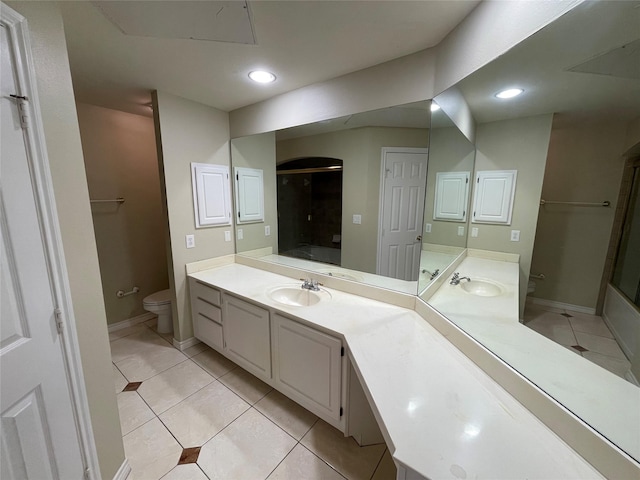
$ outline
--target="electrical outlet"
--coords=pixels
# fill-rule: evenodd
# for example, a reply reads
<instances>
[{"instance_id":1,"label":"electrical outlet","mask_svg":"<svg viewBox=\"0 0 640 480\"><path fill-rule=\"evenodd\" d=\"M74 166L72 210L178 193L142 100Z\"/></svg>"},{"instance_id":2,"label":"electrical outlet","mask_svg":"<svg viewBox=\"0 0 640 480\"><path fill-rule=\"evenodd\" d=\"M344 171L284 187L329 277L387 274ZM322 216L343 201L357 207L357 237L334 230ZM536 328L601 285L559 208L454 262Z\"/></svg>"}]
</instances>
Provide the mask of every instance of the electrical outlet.
<instances>
[{"instance_id":1,"label":"electrical outlet","mask_svg":"<svg viewBox=\"0 0 640 480\"><path fill-rule=\"evenodd\" d=\"M237 232L237 237L236 235L237 240L243 240L243 229L238 229Z\"/></svg>"},{"instance_id":2,"label":"electrical outlet","mask_svg":"<svg viewBox=\"0 0 640 480\"><path fill-rule=\"evenodd\" d=\"M354 214L353 217L353 224L360 224L362 223L362 219L360 214Z\"/></svg>"},{"instance_id":3,"label":"electrical outlet","mask_svg":"<svg viewBox=\"0 0 640 480\"><path fill-rule=\"evenodd\" d=\"M474 237L478 237L478 229L477 227L473 227L472 229L471 236Z\"/></svg>"},{"instance_id":4,"label":"electrical outlet","mask_svg":"<svg viewBox=\"0 0 640 480\"><path fill-rule=\"evenodd\" d=\"M270 227L271 226L267 225L263 228L265 228L265 236L270 236L271 232L270 234Z\"/></svg>"},{"instance_id":5,"label":"electrical outlet","mask_svg":"<svg viewBox=\"0 0 640 480\"><path fill-rule=\"evenodd\" d=\"M187 249L194 248L195 246L195 237L192 233L191 235L186 235L185 239L186 241L186 247Z\"/></svg>"},{"instance_id":6,"label":"electrical outlet","mask_svg":"<svg viewBox=\"0 0 640 480\"><path fill-rule=\"evenodd\" d=\"M224 234L225 242L230 242L231 240L231 232L229 231L224 231Z\"/></svg>"},{"instance_id":7,"label":"electrical outlet","mask_svg":"<svg viewBox=\"0 0 640 480\"><path fill-rule=\"evenodd\" d=\"M510 240L513 242L519 242L520 240L520 231L518 230L511 230L511 236Z\"/></svg>"},{"instance_id":8,"label":"electrical outlet","mask_svg":"<svg viewBox=\"0 0 640 480\"><path fill-rule=\"evenodd\" d=\"M432 224L428 223L425 226L425 233L431 233L432 229Z\"/></svg>"},{"instance_id":9,"label":"electrical outlet","mask_svg":"<svg viewBox=\"0 0 640 480\"><path fill-rule=\"evenodd\" d=\"M457 233L458 236L464 236L465 232L465 227L463 226L458 226Z\"/></svg>"}]
</instances>

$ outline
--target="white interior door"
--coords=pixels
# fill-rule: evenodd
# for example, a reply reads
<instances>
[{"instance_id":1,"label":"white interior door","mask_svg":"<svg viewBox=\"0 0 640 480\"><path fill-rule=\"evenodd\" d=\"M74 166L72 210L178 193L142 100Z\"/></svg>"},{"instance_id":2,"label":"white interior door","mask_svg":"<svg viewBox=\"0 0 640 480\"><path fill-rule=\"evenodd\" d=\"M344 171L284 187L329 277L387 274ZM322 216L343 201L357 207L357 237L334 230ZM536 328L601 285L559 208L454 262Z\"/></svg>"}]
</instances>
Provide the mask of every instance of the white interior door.
<instances>
[{"instance_id":1,"label":"white interior door","mask_svg":"<svg viewBox=\"0 0 640 480\"><path fill-rule=\"evenodd\" d=\"M7 27L1 26L0 107L1 124L0 171L0 376L2 380L0 387L0 478L59 479L83 478L84 470L61 337L58 333L55 313L57 305L50 275L50 266L43 238L41 214L34 190L32 171L33 165L25 134L21 126L21 115L28 113L20 110L22 100L9 97L20 92L17 86L17 71Z\"/></svg>"},{"instance_id":2,"label":"white interior door","mask_svg":"<svg viewBox=\"0 0 640 480\"><path fill-rule=\"evenodd\" d=\"M394 278L413 281L418 279L419 262L422 245L422 229L428 156L427 149L411 148L383 148L382 153L381 205L380 212L378 248L378 274Z\"/></svg>"}]
</instances>

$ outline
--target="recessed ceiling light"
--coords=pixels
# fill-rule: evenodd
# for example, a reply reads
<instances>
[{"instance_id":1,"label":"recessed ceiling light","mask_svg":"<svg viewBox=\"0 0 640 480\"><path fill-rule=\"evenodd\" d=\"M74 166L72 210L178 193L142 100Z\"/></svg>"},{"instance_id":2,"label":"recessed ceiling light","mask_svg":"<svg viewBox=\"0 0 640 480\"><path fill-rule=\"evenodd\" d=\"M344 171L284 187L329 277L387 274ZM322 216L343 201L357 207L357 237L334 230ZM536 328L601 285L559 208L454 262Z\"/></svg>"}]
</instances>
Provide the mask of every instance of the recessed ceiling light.
<instances>
[{"instance_id":1,"label":"recessed ceiling light","mask_svg":"<svg viewBox=\"0 0 640 480\"><path fill-rule=\"evenodd\" d=\"M273 73L265 71L259 70L249 72L248 76L254 81L258 83L270 83L275 81L276 77Z\"/></svg>"},{"instance_id":2,"label":"recessed ceiling light","mask_svg":"<svg viewBox=\"0 0 640 480\"><path fill-rule=\"evenodd\" d=\"M441 107L437 104L433 102L432 101L430 108L431 112L435 112L439 110L440 110Z\"/></svg>"},{"instance_id":3,"label":"recessed ceiling light","mask_svg":"<svg viewBox=\"0 0 640 480\"><path fill-rule=\"evenodd\" d=\"M507 89L500 92L495 95L498 98L505 99L509 99L517 96L524 92L524 90L519 88L510 88L512 89Z\"/></svg>"}]
</instances>

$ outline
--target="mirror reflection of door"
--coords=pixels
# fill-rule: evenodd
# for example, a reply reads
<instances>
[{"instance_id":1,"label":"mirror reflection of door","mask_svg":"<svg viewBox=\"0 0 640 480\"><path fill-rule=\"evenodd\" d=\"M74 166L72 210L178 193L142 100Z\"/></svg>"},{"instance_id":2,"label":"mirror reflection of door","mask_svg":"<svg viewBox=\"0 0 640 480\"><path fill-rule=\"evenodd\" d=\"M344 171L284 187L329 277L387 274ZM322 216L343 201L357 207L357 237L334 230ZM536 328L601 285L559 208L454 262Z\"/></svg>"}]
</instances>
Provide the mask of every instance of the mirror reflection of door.
<instances>
[{"instance_id":1,"label":"mirror reflection of door","mask_svg":"<svg viewBox=\"0 0 640 480\"><path fill-rule=\"evenodd\" d=\"M287 256L336 265L341 265L342 194L342 172L343 160L320 157L308 157L287 161L277 166L278 249L279 254Z\"/></svg>"},{"instance_id":2,"label":"mirror reflection of door","mask_svg":"<svg viewBox=\"0 0 640 480\"><path fill-rule=\"evenodd\" d=\"M378 274L394 278L411 281L417 280L422 246L422 230L428 155L427 149L415 148L382 148L383 165L381 183L381 196L378 247Z\"/></svg>"}]
</instances>

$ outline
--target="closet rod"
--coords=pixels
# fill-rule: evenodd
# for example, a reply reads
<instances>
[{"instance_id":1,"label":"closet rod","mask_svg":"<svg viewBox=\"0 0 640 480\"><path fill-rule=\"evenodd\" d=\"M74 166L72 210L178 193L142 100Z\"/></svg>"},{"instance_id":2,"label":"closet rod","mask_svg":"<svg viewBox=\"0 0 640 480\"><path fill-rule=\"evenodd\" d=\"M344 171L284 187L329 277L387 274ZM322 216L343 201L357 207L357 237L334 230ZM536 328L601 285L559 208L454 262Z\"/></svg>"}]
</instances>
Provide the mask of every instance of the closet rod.
<instances>
[{"instance_id":1,"label":"closet rod","mask_svg":"<svg viewBox=\"0 0 640 480\"><path fill-rule=\"evenodd\" d=\"M555 201L550 201L542 199L540 201L540 205L550 204L567 205L577 206L594 207L610 207L610 201L605 201L597 203L595 202L577 202Z\"/></svg>"},{"instance_id":2,"label":"closet rod","mask_svg":"<svg viewBox=\"0 0 640 480\"><path fill-rule=\"evenodd\" d=\"M114 199L106 199L90 200L90 203L119 203L121 204L125 202L125 200L122 196Z\"/></svg>"}]
</instances>

